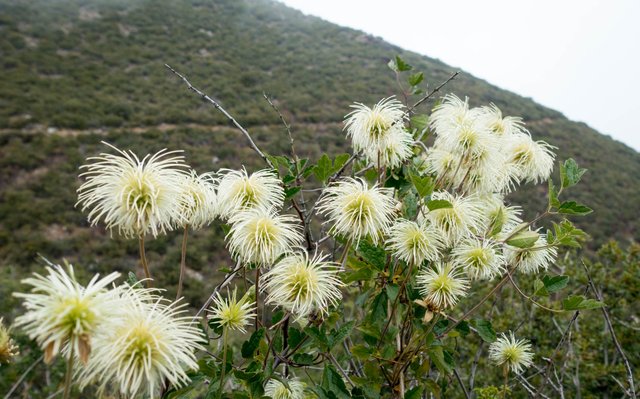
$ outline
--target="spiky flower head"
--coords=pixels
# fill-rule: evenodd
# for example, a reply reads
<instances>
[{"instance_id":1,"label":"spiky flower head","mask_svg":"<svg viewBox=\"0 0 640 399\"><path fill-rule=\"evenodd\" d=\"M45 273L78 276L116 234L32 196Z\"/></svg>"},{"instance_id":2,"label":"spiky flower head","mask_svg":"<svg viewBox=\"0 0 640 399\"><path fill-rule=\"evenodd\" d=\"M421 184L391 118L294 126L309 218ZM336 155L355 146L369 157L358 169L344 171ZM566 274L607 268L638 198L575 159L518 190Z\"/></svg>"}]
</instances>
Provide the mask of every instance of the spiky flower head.
<instances>
[{"instance_id":1,"label":"spiky flower head","mask_svg":"<svg viewBox=\"0 0 640 399\"><path fill-rule=\"evenodd\" d=\"M482 211L475 197L471 197L457 196L445 191L438 191L431 194L431 200L443 200L452 205L430 210L426 215L426 219L432 223L436 229L437 228L441 234L445 243L449 245L453 245L458 240L468 235L482 226L483 218Z\"/></svg>"},{"instance_id":2,"label":"spiky flower head","mask_svg":"<svg viewBox=\"0 0 640 399\"><path fill-rule=\"evenodd\" d=\"M517 226L522 223L521 215L522 211L519 206L509 206L505 205L503 197L498 194L490 194L480 197L481 208L485 214L484 221L483 235L494 238L499 241L506 237L506 234L511 231Z\"/></svg>"},{"instance_id":3,"label":"spiky flower head","mask_svg":"<svg viewBox=\"0 0 640 399\"><path fill-rule=\"evenodd\" d=\"M490 240L481 240L477 238L469 238L456 245L452 252L452 260L455 265L466 271L467 275L473 279L482 280L491 279L495 276L500 274L504 268L504 258L497 244Z\"/></svg>"},{"instance_id":4,"label":"spiky flower head","mask_svg":"<svg viewBox=\"0 0 640 399\"><path fill-rule=\"evenodd\" d=\"M270 208L279 209L282 207L284 199L284 189L281 182L273 171L267 170L259 170L249 175L244 168L240 170L221 170L219 173L223 175L218 186L218 202L220 215L224 218L228 218L237 212L249 208Z\"/></svg>"},{"instance_id":5,"label":"spiky flower head","mask_svg":"<svg viewBox=\"0 0 640 399\"><path fill-rule=\"evenodd\" d=\"M390 130L378 140L376 145L368 147L363 150L366 157L377 168L383 167L396 168L400 166L403 162L413 155L412 149L414 141L411 135L402 128L395 128Z\"/></svg>"},{"instance_id":6,"label":"spiky flower head","mask_svg":"<svg viewBox=\"0 0 640 399\"><path fill-rule=\"evenodd\" d=\"M352 239L357 245L362 238L370 237L376 245L382 239L383 233L391 225L395 211L395 202L392 189L379 187L376 185L370 188L363 179L346 178L325 189L325 193L319 201L319 211L329 218L328 222L332 224L331 230L333 234L341 235Z\"/></svg>"},{"instance_id":7,"label":"spiky flower head","mask_svg":"<svg viewBox=\"0 0 640 399\"><path fill-rule=\"evenodd\" d=\"M554 162L555 155L552 151L554 147L543 141L534 141L528 133L521 133L512 136L508 143L506 151L508 158L508 162L516 168L518 178L522 181L539 183L548 179L552 171Z\"/></svg>"},{"instance_id":8,"label":"spiky flower head","mask_svg":"<svg viewBox=\"0 0 640 399\"><path fill-rule=\"evenodd\" d=\"M90 209L88 218L93 226L103 220L109 230L117 229L120 234L129 238L151 234L155 237L159 234L173 229L176 221L183 221L180 212L182 196L180 188L185 174L183 156L174 155L179 152L162 150L153 155L147 155L141 161L133 151L122 151L107 143L103 143L118 152L116 155L104 153L97 157L91 157L87 159L94 162L80 167L88 170L80 175L87 179L78 190L78 201L76 205L80 204L83 211Z\"/></svg>"},{"instance_id":9,"label":"spiky flower head","mask_svg":"<svg viewBox=\"0 0 640 399\"><path fill-rule=\"evenodd\" d=\"M329 306L337 304L342 297L340 289L343 285L338 276L336 264L327 261L327 257L316 253L313 257L309 256L305 250L301 250L284 258L264 275L266 282L262 287L268 294L266 302L289 310L299 319L313 312L327 314Z\"/></svg>"},{"instance_id":10,"label":"spiky flower head","mask_svg":"<svg viewBox=\"0 0 640 399\"><path fill-rule=\"evenodd\" d=\"M250 301L246 296L239 300L237 299L236 288L231 295L228 291L227 298L223 298L219 293L214 297L212 306L210 311L209 319L214 320L221 328L240 331L246 334L245 326L249 324L252 319L256 314L255 302Z\"/></svg>"},{"instance_id":11,"label":"spiky flower head","mask_svg":"<svg viewBox=\"0 0 640 399\"><path fill-rule=\"evenodd\" d=\"M0 365L10 363L13 358L19 354L18 348L11 337L8 328L4 326L2 317L0 317Z\"/></svg>"},{"instance_id":12,"label":"spiky flower head","mask_svg":"<svg viewBox=\"0 0 640 399\"><path fill-rule=\"evenodd\" d=\"M15 297L22 298L26 312L15 319L15 325L21 327L31 339L35 339L45 354L45 362L50 363L59 352L64 350L67 357L72 353L85 364L94 346L93 337L101 328L102 324L109 320L119 305L118 299L104 288L120 276L115 272L101 279L96 274L85 288L76 281L72 266L68 266L68 273L60 265L45 268L49 274L45 276L35 273L33 277L22 280L22 283L32 286L31 293L14 293Z\"/></svg>"},{"instance_id":13,"label":"spiky flower head","mask_svg":"<svg viewBox=\"0 0 640 399\"><path fill-rule=\"evenodd\" d=\"M199 349L203 349L200 343L204 338L203 334L185 313L186 303L171 302L156 295L153 290L137 288L125 287L118 293L125 303L119 308L118 317L113 318L107 327L101 329L94 339L94 351L87 366L78 371L77 377L82 388L97 382L99 393L115 391L126 397L147 396L155 399L169 383L178 389L189 381L186 370L197 370L198 366L194 352Z\"/></svg>"},{"instance_id":14,"label":"spiky flower head","mask_svg":"<svg viewBox=\"0 0 640 399\"><path fill-rule=\"evenodd\" d=\"M434 267L424 268L420 271L416 278L417 283L421 294L424 298L425 302L438 310L443 310L455 306L459 299L465 296L466 292L469 287L469 283L464 275L464 271L450 263L436 263Z\"/></svg>"},{"instance_id":15,"label":"spiky flower head","mask_svg":"<svg viewBox=\"0 0 640 399\"><path fill-rule=\"evenodd\" d=\"M403 129L402 122L406 116L403 104L393 97L389 97L380 101L372 108L360 103L357 103L351 106L354 110L345 117L345 127L347 130L347 136L352 138L352 146L356 152L365 151L374 147L379 149L380 141L392 131Z\"/></svg>"},{"instance_id":16,"label":"spiky flower head","mask_svg":"<svg viewBox=\"0 0 640 399\"><path fill-rule=\"evenodd\" d=\"M468 106L468 99L462 100L453 94L449 94L444 96L441 103L434 108L430 118L430 125L438 136L443 136L458 128L462 125L468 124L473 119L474 113Z\"/></svg>"},{"instance_id":17,"label":"spiky flower head","mask_svg":"<svg viewBox=\"0 0 640 399\"><path fill-rule=\"evenodd\" d=\"M494 342L490 344L489 351L489 358L497 365L507 367L516 374L520 374L524 368L526 368L533 364L533 356L532 347L528 340L524 339L517 340L512 331L508 337L505 333Z\"/></svg>"},{"instance_id":18,"label":"spiky flower head","mask_svg":"<svg viewBox=\"0 0 640 399\"><path fill-rule=\"evenodd\" d=\"M266 385L264 391L266 396L272 399L304 399L304 392L305 384L297 379L291 379L287 380L288 389L282 382L272 378Z\"/></svg>"},{"instance_id":19,"label":"spiky flower head","mask_svg":"<svg viewBox=\"0 0 640 399\"><path fill-rule=\"evenodd\" d=\"M301 232L302 230L296 218L290 215L278 215L276 209L256 208L251 208L235 213L230 220L231 228L226 237L230 252L234 258L244 263L255 263L261 266L270 266L283 254L301 243L303 239Z\"/></svg>"},{"instance_id":20,"label":"spiky flower head","mask_svg":"<svg viewBox=\"0 0 640 399\"><path fill-rule=\"evenodd\" d=\"M420 266L425 260L432 261L436 260L439 255L439 251L442 246L439 234L432 226L423 221L419 223L407 220L401 220L394 223L390 228L388 233L387 246L393 253L398 258L412 265Z\"/></svg>"},{"instance_id":21,"label":"spiky flower head","mask_svg":"<svg viewBox=\"0 0 640 399\"><path fill-rule=\"evenodd\" d=\"M529 248L519 248L507 246L505 250L505 257L508 264L513 265L520 271L526 274L533 274L538 273L540 269L547 270L550 264L554 262L557 255L557 248L547 243L546 235L541 234L533 246Z\"/></svg>"},{"instance_id":22,"label":"spiky flower head","mask_svg":"<svg viewBox=\"0 0 640 399\"><path fill-rule=\"evenodd\" d=\"M182 197L180 213L182 217L181 222L187 225L192 229L199 229L211 223L217 214L216 180L212 175L207 173L199 175L192 169L189 175L185 175L182 181L181 188Z\"/></svg>"},{"instance_id":23,"label":"spiky flower head","mask_svg":"<svg viewBox=\"0 0 640 399\"><path fill-rule=\"evenodd\" d=\"M508 137L515 134L518 134L524 131L524 124L521 118L510 116L503 116L502 112L495 104L491 104L488 106L481 107L478 117L480 123L484 124L493 133L499 136L503 136Z\"/></svg>"}]
</instances>

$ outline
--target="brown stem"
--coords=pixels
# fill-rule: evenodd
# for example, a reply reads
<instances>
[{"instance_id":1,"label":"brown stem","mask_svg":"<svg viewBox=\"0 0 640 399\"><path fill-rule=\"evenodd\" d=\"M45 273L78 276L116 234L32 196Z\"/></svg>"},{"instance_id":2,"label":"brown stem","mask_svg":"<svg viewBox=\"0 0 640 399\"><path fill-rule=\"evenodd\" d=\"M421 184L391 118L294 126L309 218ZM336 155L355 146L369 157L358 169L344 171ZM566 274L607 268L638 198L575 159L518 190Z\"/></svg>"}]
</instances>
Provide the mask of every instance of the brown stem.
<instances>
[{"instance_id":1,"label":"brown stem","mask_svg":"<svg viewBox=\"0 0 640 399\"><path fill-rule=\"evenodd\" d=\"M146 256L145 250L144 235L140 235L139 238L139 250L141 263L145 274L146 284L147 288L150 288L152 285L152 279L147 261Z\"/></svg>"},{"instance_id":2,"label":"brown stem","mask_svg":"<svg viewBox=\"0 0 640 399\"><path fill-rule=\"evenodd\" d=\"M71 383L73 371L74 361L74 346L70 345L69 357L67 361L67 364L65 376L65 383L64 388L63 399L69 399L71 391L71 387L72 383Z\"/></svg>"},{"instance_id":3,"label":"brown stem","mask_svg":"<svg viewBox=\"0 0 640 399\"><path fill-rule=\"evenodd\" d=\"M255 288L255 304L256 308L255 325L255 330L257 331L259 327L259 297L260 291L259 293L260 273L260 269L259 265L256 269Z\"/></svg>"},{"instance_id":4,"label":"brown stem","mask_svg":"<svg viewBox=\"0 0 640 399\"><path fill-rule=\"evenodd\" d=\"M181 257L180 270L178 286L177 290L176 299L177 301L181 297L183 286L183 282L186 266L186 255L187 247L188 229L188 225L185 223L184 228L183 238L182 240Z\"/></svg>"}]
</instances>

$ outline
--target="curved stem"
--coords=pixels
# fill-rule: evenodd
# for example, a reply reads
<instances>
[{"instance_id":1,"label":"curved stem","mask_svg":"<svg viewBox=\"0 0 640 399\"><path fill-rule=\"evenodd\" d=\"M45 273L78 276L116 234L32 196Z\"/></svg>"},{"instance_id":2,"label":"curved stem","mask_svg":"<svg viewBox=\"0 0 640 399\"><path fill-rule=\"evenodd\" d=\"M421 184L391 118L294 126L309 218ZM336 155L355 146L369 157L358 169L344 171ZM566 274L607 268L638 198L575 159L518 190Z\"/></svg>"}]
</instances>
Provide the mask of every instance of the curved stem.
<instances>
[{"instance_id":1,"label":"curved stem","mask_svg":"<svg viewBox=\"0 0 640 399\"><path fill-rule=\"evenodd\" d=\"M150 288L152 284L151 283L152 278L149 269L148 263L146 257L144 242L144 236L140 234L139 239L139 250L141 262L144 270L147 288Z\"/></svg>"},{"instance_id":2,"label":"curved stem","mask_svg":"<svg viewBox=\"0 0 640 399\"><path fill-rule=\"evenodd\" d=\"M515 282L512 276L509 273L508 277L513 286L519 294L529 301L533 304L541 308L551 312L559 313L563 313L565 311L549 308L539 303L529 296L524 293Z\"/></svg>"},{"instance_id":3,"label":"curved stem","mask_svg":"<svg viewBox=\"0 0 640 399\"><path fill-rule=\"evenodd\" d=\"M69 399L71 391L71 386L72 374L74 362L74 346L70 344L70 351L66 369L65 378L65 383L64 388L63 399Z\"/></svg>"},{"instance_id":4,"label":"curved stem","mask_svg":"<svg viewBox=\"0 0 640 399\"><path fill-rule=\"evenodd\" d=\"M226 326L223 330L223 348L222 365L220 382L219 389L219 393L221 394L223 390L225 376L226 368L226 364L228 337L228 329Z\"/></svg>"},{"instance_id":5,"label":"curved stem","mask_svg":"<svg viewBox=\"0 0 640 399\"><path fill-rule=\"evenodd\" d=\"M176 299L177 301L181 297L183 286L183 282L186 266L186 252L187 248L188 228L188 224L185 224L184 227L183 239L182 240L181 257L180 270L178 286L177 290Z\"/></svg>"}]
</instances>

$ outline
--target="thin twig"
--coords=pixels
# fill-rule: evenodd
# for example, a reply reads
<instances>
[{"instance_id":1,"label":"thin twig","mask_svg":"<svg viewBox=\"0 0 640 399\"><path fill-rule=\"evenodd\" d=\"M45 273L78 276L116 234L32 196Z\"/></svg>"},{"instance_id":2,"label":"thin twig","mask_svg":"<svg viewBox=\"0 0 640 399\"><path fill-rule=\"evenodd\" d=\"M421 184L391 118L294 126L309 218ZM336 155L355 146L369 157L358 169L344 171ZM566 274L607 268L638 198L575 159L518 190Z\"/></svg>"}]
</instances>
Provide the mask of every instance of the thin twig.
<instances>
[{"instance_id":1,"label":"thin twig","mask_svg":"<svg viewBox=\"0 0 640 399\"><path fill-rule=\"evenodd\" d=\"M633 373L630 363L619 342L612 325L606 303L601 309L609 332L612 338L615 348L623 360L627 374L627 381L629 385L630 394L631 398L636 399L636 394ZM581 261L588 279L589 285L599 301L604 302L603 297L597 289L591 277L587 266L583 258Z\"/></svg>"},{"instance_id":2,"label":"thin twig","mask_svg":"<svg viewBox=\"0 0 640 399\"><path fill-rule=\"evenodd\" d=\"M453 371L454 375L463 391L464 395L466 399L470 399L469 393L468 392L464 385L464 384L461 378L457 369L458 368L454 368Z\"/></svg>"},{"instance_id":3,"label":"thin twig","mask_svg":"<svg viewBox=\"0 0 640 399\"><path fill-rule=\"evenodd\" d=\"M144 235L140 235L139 238L139 251L141 263L143 267L145 275L145 277L147 288L150 288L152 285L152 279L149 268L146 256L145 250Z\"/></svg>"},{"instance_id":4,"label":"thin twig","mask_svg":"<svg viewBox=\"0 0 640 399\"><path fill-rule=\"evenodd\" d=\"M186 254L187 248L188 228L188 224L184 224L184 230L181 249L181 259L179 277L178 287L177 289L176 300L180 299L182 292L183 286L183 282L186 266Z\"/></svg>"},{"instance_id":5,"label":"thin twig","mask_svg":"<svg viewBox=\"0 0 640 399\"><path fill-rule=\"evenodd\" d=\"M235 269L230 272L226 274L222 282L216 286L206 302L199 310L193 318L191 322L192 324L198 318L211 303L215 297L218 292L223 288L230 283L233 278L240 270L244 268L244 266L240 266L240 262L238 262Z\"/></svg>"},{"instance_id":6,"label":"thin twig","mask_svg":"<svg viewBox=\"0 0 640 399\"><path fill-rule=\"evenodd\" d=\"M178 72L166 63L165 67L182 79L189 89L199 95L206 101L210 103L218 110L238 129L242 132L247 139L251 148L273 169L273 166L271 162L264 153L260 150L251 137L248 131L241 125L237 122L235 118L228 113L219 103L200 90L193 86L186 77Z\"/></svg>"},{"instance_id":7,"label":"thin twig","mask_svg":"<svg viewBox=\"0 0 640 399\"><path fill-rule=\"evenodd\" d=\"M7 399L11 398L13 393L24 380L31 371L40 363L44 360L44 355L41 355L40 357L29 366L12 386L3 399Z\"/></svg>"},{"instance_id":8,"label":"thin twig","mask_svg":"<svg viewBox=\"0 0 640 399\"><path fill-rule=\"evenodd\" d=\"M420 99L410 107L407 111L408 115L416 111L414 110L423 103L429 99L451 81L455 79L460 73L460 71L457 71L451 75L448 79L443 82L432 91Z\"/></svg>"}]
</instances>

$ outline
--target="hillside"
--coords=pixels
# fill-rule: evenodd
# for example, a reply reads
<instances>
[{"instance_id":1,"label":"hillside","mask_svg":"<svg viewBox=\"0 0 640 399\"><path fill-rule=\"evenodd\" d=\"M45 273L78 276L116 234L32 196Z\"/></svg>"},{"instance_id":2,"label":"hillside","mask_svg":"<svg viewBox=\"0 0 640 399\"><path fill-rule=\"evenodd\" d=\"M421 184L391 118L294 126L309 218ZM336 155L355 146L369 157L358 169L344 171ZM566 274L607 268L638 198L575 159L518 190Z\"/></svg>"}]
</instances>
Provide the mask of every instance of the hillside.
<instances>
[{"instance_id":1,"label":"hillside","mask_svg":"<svg viewBox=\"0 0 640 399\"><path fill-rule=\"evenodd\" d=\"M397 92L393 76L385 64L397 53L424 73L430 87L434 87L455 71L442 62L403 50L364 33L340 27L267 0L244 1L56 0L14 1L1 0L0 5L0 62L3 74L0 86L0 237L1 264L28 268L38 252L55 259L64 257L86 264L100 259L102 266L128 270L136 264L133 257L128 265L121 256L135 252L135 244L109 240L102 230L89 228L82 213L74 208L77 170L85 158L101 150L100 141L105 139L119 146L146 152L168 147L185 149L189 162L201 171L240 166L240 158L249 165L256 164L250 151L218 112L203 104L162 66L170 63L220 102L247 127L269 152L287 152L288 144L277 117L262 97L263 91L274 97L293 126L301 156L317 159L322 152L345 149L341 120L353 101L371 103ZM508 114L523 116L535 138L545 140L558 147L559 160L571 157L590 170L573 196L596 210L580 223L594 238L593 247L613 237L625 241L638 236L640 205L640 154L581 123L571 122L559 113L464 73L445 89L470 98L472 105L494 102ZM202 264L226 262L215 255L223 232L212 229L201 234L195 245ZM155 241L149 251L166 265L177 263L178 252L165 253L164 243L179 239L173 235ZM530 195L546 188L529 187L512 200L516 203L527 203L530 210L541 209L543 195ZM5 272L15 276L16 267Z\"/></svg>"}]
</instances>

